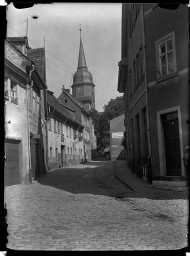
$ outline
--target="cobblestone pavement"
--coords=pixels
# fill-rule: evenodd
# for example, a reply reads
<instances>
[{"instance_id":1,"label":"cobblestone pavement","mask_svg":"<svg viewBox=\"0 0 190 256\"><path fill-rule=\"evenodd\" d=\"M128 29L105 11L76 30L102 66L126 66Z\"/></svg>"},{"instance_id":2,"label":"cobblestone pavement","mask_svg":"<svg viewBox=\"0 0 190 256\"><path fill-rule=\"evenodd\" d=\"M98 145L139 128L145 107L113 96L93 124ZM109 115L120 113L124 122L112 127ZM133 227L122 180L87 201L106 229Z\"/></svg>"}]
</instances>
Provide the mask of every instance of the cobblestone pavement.
<instances>
[{"instance_id":1,"label":"cobblestone pavement","mask_svg":"<svg viewBox=\"0 0 190 256\"><path fill-rule=\"evenodd\" d=\"M72 250L76 251L85 250L148 250L177 249L187 247L187 199L185 194L180 194L182 198L174 199L167 199L167 192L164 199L159 200L159 194L157 190L151 190L152 196L156 192L157 199L146 198L128 189L114 177L114 168L112 162L92 162L88 164L56 170L43 176L36 184L26 185L18 185L10 186L5 188L5 197L6 207L8 211L8 230L9 234L7 247L11 249L26 250Z\"/></svg>"}]
</instances>

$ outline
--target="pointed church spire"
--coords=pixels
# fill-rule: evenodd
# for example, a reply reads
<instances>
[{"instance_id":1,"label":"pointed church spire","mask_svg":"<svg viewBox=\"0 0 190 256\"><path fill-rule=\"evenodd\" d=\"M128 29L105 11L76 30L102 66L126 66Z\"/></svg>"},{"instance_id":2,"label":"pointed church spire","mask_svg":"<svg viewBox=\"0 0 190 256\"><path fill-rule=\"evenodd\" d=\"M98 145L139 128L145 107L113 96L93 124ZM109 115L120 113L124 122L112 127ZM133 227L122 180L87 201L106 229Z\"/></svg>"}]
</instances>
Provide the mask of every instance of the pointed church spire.
<instances>
[{"instance_id":1,"label":"pointed church spire","mask_svg":"<svg viewBox=\"0 0 190 256\"><path fill-rule=\"evenodd\" d=\"M87 68L85 57L84 52L82 40L81 35L81 23L80 26L80 30L79 28L80 34L80 45L79 52L78 65L78 69L81 68Z\"/></svg>"}]
</instances>

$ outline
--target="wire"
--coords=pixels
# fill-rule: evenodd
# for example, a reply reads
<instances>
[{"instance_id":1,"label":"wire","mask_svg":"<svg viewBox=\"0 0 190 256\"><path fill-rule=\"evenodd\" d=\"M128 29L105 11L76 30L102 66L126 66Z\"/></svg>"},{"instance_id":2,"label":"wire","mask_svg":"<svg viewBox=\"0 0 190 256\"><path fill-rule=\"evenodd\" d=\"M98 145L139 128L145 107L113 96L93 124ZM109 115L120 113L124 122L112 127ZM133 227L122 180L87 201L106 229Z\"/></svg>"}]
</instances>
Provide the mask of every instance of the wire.
<instances>
[{"instance_id":1,"label":"wire","mask_svg":"<svg viewBox=\"0 0 190 256\"><path fill-rule=\"evenodd\" d=\"M92 79L96 82L96 86L102 87L102 89L107 91L113 94L114 95L118 96L118 94L106 88L105 85L104 85L95 79ZM73 70L74 69L75 71L75 68L70 65L71 64L65 63L62 59L61 61L60 59L56 57L51 54L46 50L46 53L51 56L57 60L59 60L61 62L62 62ZM48 60L62 70L64 69L67 73L73 74L74 73L70 72L62 67L61 67L56 64L51 60L51 62L48 58ZM19 34L23 36L23 35L13 28L12 29L9 25L8 27L13 30ZM33 40L28 39L29 42L31 42L37 46L40 47L39 45L32 41ZM98 89L100 89L99 87ZM103 86L100 86L101 85Z\"/></svg>"}]
</instances>

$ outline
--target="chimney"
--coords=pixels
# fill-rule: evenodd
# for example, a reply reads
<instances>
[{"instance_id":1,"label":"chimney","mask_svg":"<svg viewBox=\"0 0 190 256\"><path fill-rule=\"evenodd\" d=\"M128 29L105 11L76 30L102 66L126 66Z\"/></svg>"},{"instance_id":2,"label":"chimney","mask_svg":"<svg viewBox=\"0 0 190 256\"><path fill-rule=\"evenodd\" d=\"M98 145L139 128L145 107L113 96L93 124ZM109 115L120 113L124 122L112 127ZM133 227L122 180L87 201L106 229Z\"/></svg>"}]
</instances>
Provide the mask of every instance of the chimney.
<instances>
[{"instance_id":1,"label":"chimney","mask_svg":"<svg viewBox=\"0 0 190 256\"><path fill-rule=\"evenodd\" d=\"M62 85L62 92L65 90L64 85Z\"/></svg>"}]
</instances>

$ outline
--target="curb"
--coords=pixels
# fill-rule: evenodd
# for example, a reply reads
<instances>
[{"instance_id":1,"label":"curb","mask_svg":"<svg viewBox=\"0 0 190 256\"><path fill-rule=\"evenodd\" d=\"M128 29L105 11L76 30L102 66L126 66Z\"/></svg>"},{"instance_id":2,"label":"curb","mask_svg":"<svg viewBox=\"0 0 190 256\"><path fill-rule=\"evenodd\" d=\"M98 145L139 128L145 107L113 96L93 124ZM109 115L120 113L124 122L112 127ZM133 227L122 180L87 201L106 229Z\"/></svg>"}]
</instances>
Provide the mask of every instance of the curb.
<instances>
[{"instance_id":1,"label":"curb","mask_svg":"<svg viewBox=\"0 0 190 256\"><path fill-rule=\"evenodd\" d=\"M117 163L118 162L114 161L114 170L115 178L117 179L124 185L129 189L134 192L135 191L137 190L135 188L131 186L118 176L117 171Z\"/></svg>"}]
</instances>

